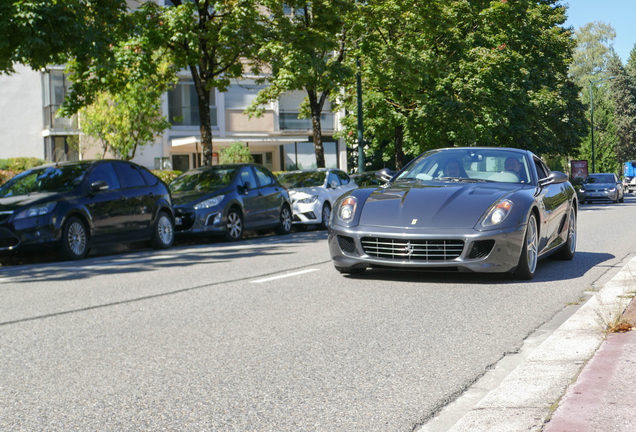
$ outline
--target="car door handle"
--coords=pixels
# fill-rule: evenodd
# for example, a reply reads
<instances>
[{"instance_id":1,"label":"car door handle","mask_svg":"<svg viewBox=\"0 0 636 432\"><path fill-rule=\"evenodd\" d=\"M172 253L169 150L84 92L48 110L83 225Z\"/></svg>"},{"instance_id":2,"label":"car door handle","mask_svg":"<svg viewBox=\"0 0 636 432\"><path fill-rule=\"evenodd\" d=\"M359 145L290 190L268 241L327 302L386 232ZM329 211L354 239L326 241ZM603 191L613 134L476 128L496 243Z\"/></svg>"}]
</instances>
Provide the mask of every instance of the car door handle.
<instances>
[{"instance_id":1,"label":"car door handle","mask_svg":"<svg viewBox=\"0 0 636 432\"><path fill-rule=\"evenodd\" d=\"M122 194L120 198L122 201L126 200L126 197L123 195Z\"/></svg>"},{"instance_id":2,"label":"car door handle","mask_svg":"<svg viewBox=\"0 0 636 432\"><path fill-rule=\"evenodd\" d=\"M258 196L263 196L262 192L259 191L258 194Z\"/></svg>"},{"instance_id":3,"label":"car door handle","mask_svg":"<svg viewBox=\"0 0 636 432\"><path fill-rule=\"evenodd\" d=\"M151 191L148 195L148 196L152 198L154 195Z\"/></svg>"}]
</instances>

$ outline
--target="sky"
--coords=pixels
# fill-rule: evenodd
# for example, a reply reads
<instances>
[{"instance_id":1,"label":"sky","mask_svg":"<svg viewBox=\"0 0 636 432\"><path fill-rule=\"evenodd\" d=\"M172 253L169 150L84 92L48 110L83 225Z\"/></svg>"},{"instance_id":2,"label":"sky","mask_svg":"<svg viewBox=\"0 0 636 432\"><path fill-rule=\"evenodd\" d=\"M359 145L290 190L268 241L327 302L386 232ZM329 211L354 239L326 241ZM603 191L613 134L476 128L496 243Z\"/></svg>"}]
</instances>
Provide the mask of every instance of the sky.
<instances>
[{"instance_id":1,"label":"sky","mask_svg":"<svg viewBox=\"0 0 636 432\"><path fill-rule=\"evenodd\" d=\"M590 22L597 21L601 21L612 26L615 30L617 34L614 44L614 49L624 63L626 63L630 52L636 43L636 0L562 0L562 4L568 5L566 26L571 26L576 30Z\"/></svg>"}]
</instances>

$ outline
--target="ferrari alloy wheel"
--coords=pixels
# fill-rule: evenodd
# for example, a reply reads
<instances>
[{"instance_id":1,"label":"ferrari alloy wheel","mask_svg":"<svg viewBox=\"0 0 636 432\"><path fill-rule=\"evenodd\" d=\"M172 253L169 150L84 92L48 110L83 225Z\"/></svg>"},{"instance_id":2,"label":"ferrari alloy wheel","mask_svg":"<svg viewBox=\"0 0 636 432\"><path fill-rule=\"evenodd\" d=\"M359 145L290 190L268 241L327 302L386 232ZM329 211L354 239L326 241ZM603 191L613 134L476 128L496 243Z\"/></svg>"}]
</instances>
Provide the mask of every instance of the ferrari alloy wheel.
<instances>
[{"instance_id":1,"label":"ferrari alloy wheel","mask_svg":"<svg viewBox=\"0 0 636 432\"><path fill-rule=\"evenodd\" d=\"M534 214L530 214L528 221L523 245L517 268L514 273L514 276L519 279L526 280L531 280L534 276L538 259L538 244L539 242L536 218Z\"/></svg>"},{"instance_id":2,"label":"ferrari alloy wheel","mask_svg":"<svg viewBox=\"0 0 636 432\"><path fill-rule=\"evenodd\" d=\"M65 255L68 259L75 260L79 260L84 258L88 252L88 235L84 224L78 217L70 217L64 225L62 233L62 247Z\"/></svg>"},{"instance_id":3,"label":"ferrari alloy wheel","mask_svg":"<svg viewBox=\"0 0 636 432\"><path fill-rule=\"evenodd\" d=\"M172 246L174 238L174 227L172 218L163 210L158 216L153 229L153 236L151 242L152 247L156 249L166 249Z\"/></svg>"},{"instance_id":4,"label":"ferrari alloy wheel","mask_svg":"<svg viewBox=\"0 0 636 432\"><path fill-rule=\"evenodd\" d=\"M281 211L280 219L280 223L276 229L276 234L281 235L286 235L291 232L292 224L292 215L290 210L288 206L284 205Z\"/></svg>"},{"instance_id":5,"label":"ferrari alloy wheel","mask_svg":"<svg viewBox=\"0 0 636 432\"><path fill-rule=\"evenodd\" d=\"M568 227L567 242L552 256L556 259L563 260L570 260L574 257L576 249L576 233L577 229L576 222L576 213L573 207L570 210L568 221Z\"/></svg>"},{"instance_id":6,"label":"ferrari alloy wheel","mask_svg":"<svg viewBox=\"0 0 636 432\"><path fill-rule=\"evenodd\" d=\"M331 208L328 202L323 205L322 212L322 220L320 226L321 229L328 229L329 225L329 221L331 214Z\"/></svg>"},{"instance_id":7,"label":"ferrari alloy wheel","mask_svg":"<svg viewBox=\"0 0 636 432\"><path fill-rule=\"evenodd\" d=\"M242 216L237 209L233 208L228 211L227 217L225 237L227 241L237 241L241 239L243 235L243 223Z\"/></svg>"}]
</instances>

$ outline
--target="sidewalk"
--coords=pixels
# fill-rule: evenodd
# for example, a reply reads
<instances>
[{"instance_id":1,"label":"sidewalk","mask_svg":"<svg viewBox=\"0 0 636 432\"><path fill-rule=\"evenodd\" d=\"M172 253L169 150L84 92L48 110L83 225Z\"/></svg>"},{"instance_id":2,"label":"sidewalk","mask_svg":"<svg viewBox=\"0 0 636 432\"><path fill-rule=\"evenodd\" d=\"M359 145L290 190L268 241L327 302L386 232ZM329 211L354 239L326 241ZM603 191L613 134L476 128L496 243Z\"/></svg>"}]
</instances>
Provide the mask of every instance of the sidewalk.
<instances>
[{"instance_id":1,"label":"sidewalk","mask_svg":"<svg viewBox=\"0 0 636 432\"><path fill-rule=\"evenodd\" d=\"M636 331L608 334L606 328L621 325L628 328L636 318L636 258L634 258L598 292L535 349L520 364L447 430L451 432L517 432L526 431L549 432L636 432ZM434 430L424 425L421 431Z\"/></svg>"}]
</instances>

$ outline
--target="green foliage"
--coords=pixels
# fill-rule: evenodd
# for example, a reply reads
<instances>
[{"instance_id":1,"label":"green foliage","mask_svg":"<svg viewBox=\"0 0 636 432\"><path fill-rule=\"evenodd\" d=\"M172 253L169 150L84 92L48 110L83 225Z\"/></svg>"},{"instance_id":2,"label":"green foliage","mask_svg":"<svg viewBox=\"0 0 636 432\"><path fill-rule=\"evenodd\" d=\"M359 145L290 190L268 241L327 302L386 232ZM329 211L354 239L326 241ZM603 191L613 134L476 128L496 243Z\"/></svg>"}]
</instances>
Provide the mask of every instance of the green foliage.
<instances>
[{"instance_id":1,"label":"green foliage","mask_svg":"<svg viewBox=\"0 0 636 432\"><path fill-rule=\"evenodd\" d=\"M161 94L143 83L131 81L121 92L115 94L103 93L99 95L94 103L83 110L82 130L88 135L98 138L102 142L103 150L102 158L109 149L117 158L127 160L134 158L137 150L143 148L150 143L154 143L154 137L171 126L166 117L161 115Z\"/></svg>"},{"instance_id":2,"label":"green foliage","mask_svg":"<svg viewBox=\"0 0 636 432\"><path fill-rule=\"evenodd\" d=\"M32 0L3 0L0 4L0 73L12 73L14 64L20 63L38 70L52 64L64 64L70 59L107 58L108 48L127 20L127 5L125 0L95 0L88 2L81 0L62 0L54 1Z\"/></svg>"},{"instance_id":3,"label":"green foliage","mask_svg":"<svg viewBox=\"0 0 636 432\"><path fill-rule=\"evenodd\" d=\"M165 183L168 184L182 174L182 172L178 170L152 170L150 171Z\"/></svg>"},{"instance_id":4,"label":"green foliage","mask_svg":"<svg viewBox=\"0 0 636 432\"><path fill-rule=\"evenodd\" d=\"M16 157L18 158L0 159L0 170L7 170L17 172L21 172L28 169L45 164L47 162L42 159L31 157Z\"/></svg>"},{"instance_id":5,"label":"green foliage","mask_svg":"<svg viewBox=\"0 0 636 432\"><path fill-rule=\"evenodd\" d=\"M589 85L589 79L595 80L601 78L610 76L606 73L610 59L615 55L613 48L613 42L616 36L616 30L610 25L599 21L595 21L587 24L579 28L574 35L574 39L577 45L573 55L573 59L570 68L570 75L581 87L585 87Z\"/></svg>"},{"instance_id":6,"label":"green foliage","mask_svg":"<svg viewBox=\"0 0 636 432\"><path fill-rule=\"evenodd\" d=\"M368 23L360 33L360 42L365 110L364 127L371 151L383 150L385 160L399 153L398 140L403 139L403 154L415 154L429 149L457 145L507 146L528 149L540 154L566 154L575 150L586 131L585 108L578 99L579 87L570 80L567 74L574 44L569 32L560 26L565 22L565 9L554 0L480 1L461 0L450 2L435 0L426 3L423 14L404 3L383 1L367 2L365 17ZM352 85L345 93L349 113L356 113L352 103L355 90ZM355 118L345 121L345 137L354 138Z\"/></svg>"},{"instance_id":7,"label":"green foliage","mask_svg":"<svg viewBox=\"0 0 636 432\"><path fill-rule=\"evenodd\" d=\"M636 158L636 71L633 66L634 56L636 49L633 49L627 68L623 67L619 58L617 57L612 58L608 64L608 71L614 78L609 83L609 96L612 100L614 105L613 117L616 133L616 159L619 163Z\"/></svg>"},{"instance_id":8,"label":"green foliage","mask_svg":"<svg viewBox=\"0 0 636 432\"><path fill-rule=\"evenodd\" d=\"M249 163L253 162L253 158L248 147L244 146L242 142L233 142L229 147L225 148L221 148L219 152L219 164L232 163Z\"/></svg>"}]
</instances>

